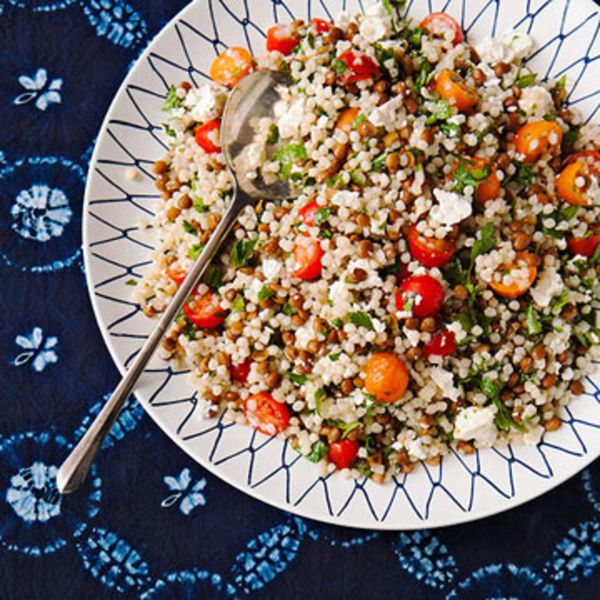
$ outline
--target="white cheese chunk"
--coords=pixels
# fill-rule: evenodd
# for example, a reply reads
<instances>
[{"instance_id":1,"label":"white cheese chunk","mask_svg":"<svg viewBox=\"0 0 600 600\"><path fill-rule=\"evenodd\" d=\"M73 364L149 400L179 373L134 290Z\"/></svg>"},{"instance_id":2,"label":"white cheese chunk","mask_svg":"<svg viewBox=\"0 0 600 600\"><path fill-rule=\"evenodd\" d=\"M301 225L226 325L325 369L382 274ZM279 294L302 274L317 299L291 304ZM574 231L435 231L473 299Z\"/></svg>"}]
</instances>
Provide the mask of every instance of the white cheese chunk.
<instances>
[{"instance_id":1,"label":"white cheese chunk","mask_svg":"<svg viewBox=\"0 0 600 600\"><path fill-rule=\"evenodd\" d=\"M541 274L536 285L530 292L533 299L537 305L543 308L548 306L553 297L562 291L564 287L563 281L557 271L552 267L547 267Z\"/></svg>"},{"instance_id":2,"label":"white cheese chunk","mask_svg":"<svg viewBox=\"0 0 600 600\"><path fill-rule=\"evenodd\" d=\"M472 214L472 200L468 197L454 192L450 192L437 188L433 190L434 196L439 203L431 208L430 215L435 222L448 226L456 224L468 217Z\"/></svg>"},{"instance_id":3,"label":"white cheese chunk","mask_svg":"<svg viewBox=\"0 0 600 600\"><path fill-rule=\"evenodd\" d=\"M430 371L430 375L431 379L436 385L442 393L443 397L455 401L457 400L461 392L460 388L455 386L453 373L440 367L433 367Z\"/></svg>"},{"instance_id":4,"label":"white cheese chunk","mask_svg":"<svg viewBox=\"0 0 600 600\"><path fill-rule=\"evenodd\" d=\"M508 31L500 38L485 37L474 46L482 62L493 65L499 62L511 63L517 60L522 59L530 53L534 45L533 40L529 35L520 32Z\"/></svg>"},{"instance_id":5,"label":"white cheese chunk","mask_svg":"<svg viewBox=\"0 0 600 600\"><path fill-rule=\"evenodd\" d=\"M496 440L498 432L494 422L495 417L497 410L495 406L482 407L476 406L471 406L460 410L456 417L454 433L454 438L462 441L473 440L480 446L487 447L493 445Z\"/></svg>"},{"instance_id":6,"label":"white cheese chunk","mask_svg":"<svg viewBox=\"0 0 600 600\"><path fill-rule=\"evenodd\" d=\"M548 90L541 86L531 86L523 89L519 102L519 108L525 112L529 117L541 118L548 114L551 114L554 110L554 102Z\"/></svg>"},{"instance_id":7,"label":"white cheese chunk","mask_svg":"<svg viewBox=\"0 0 600 600\"><path fill-rule=\"evenodd\" d=\"M288 139L297 135L304 119L304 98L300 97L295 100L289 105L285 104L285 109L279 109L282 113L279 117L277 124L279 130L279 134L282 139Z\"/></svg>"},{"instance_id":8,"label":"white cheese chunk","mask_svg":"<svg viewBox=\"0 0 600 600\"><path fill-rule=\"evenodd\" d=\"M374 126L392 128L397 118L397 114L403 105L403 96L396 96L376 108L369 114L368 119Z\"/></svg>"},{"instance_id":9,"label":"white cheese chunk","mask_svg":"<svg viewBox=\"0 0 600 600\"><path fill-rule=\"evenodd\" d=\"M184 106L190 109L190 115L195 121L204 122L216 118L221 112L227 96L223 90L207 83L203 83L197 88L191 88L188 92L183 102Z\"/></svg>"}]
</instances>

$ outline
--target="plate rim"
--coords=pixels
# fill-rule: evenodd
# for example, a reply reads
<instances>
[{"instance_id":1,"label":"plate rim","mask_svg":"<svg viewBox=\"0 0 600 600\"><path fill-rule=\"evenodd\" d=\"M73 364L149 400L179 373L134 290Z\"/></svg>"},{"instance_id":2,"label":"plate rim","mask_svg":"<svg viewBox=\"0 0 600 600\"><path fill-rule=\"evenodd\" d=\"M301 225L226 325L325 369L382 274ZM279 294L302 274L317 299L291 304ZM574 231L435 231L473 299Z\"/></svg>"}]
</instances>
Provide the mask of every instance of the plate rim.
<instances>
[{"instance_id":1,"label":"plate rim","mask_svg":"<svg viewBox=\"0 0 600 600\"><path fill-rule=\"evenodd\" d=\"M513 496L507 500L508 506L498 508L496 503L489 503L489 508L462 512L460 519L455 517L433 519L431 515L427 518L422 518L409 525L379 520L349 523L342 517L324 514L317 516L300 506L273 499L252 486L242 486L231 476L220 471L217 465L193 455L192 444L187 444L163 424L159 415L139 392L134 390L133 395L162 434L166 434L173 443L196 463L235 489L261 502L296 516L340 527L378 531L411 531L458 526L508 512L548 493L580 473L600 456L600 446L595 454L591 451L580 457L571 457L577 460L577 469L558 475L554 474L538 486L529 486L530 491L517 498ZM121 378L128 371L117 356L117 351L107 328L103 326L100 307L94 289L91 273L92 256L89 241L90 219L90 204L94 175L98 162L102 141L106 136L113 112L138 67L147 59L161 38L166 38L175 23L193 11L198 4L208 0L192 0L167 21L163 26L147 43L144 49L127 70L110 103L97 133L87 171L82 208L82 250L86 287L91 303L95 321L109 354ZM599 16L600 9L593 0L583 0ZM552 482L546 488L544 482Z\"/></svg>"}]
</instances>

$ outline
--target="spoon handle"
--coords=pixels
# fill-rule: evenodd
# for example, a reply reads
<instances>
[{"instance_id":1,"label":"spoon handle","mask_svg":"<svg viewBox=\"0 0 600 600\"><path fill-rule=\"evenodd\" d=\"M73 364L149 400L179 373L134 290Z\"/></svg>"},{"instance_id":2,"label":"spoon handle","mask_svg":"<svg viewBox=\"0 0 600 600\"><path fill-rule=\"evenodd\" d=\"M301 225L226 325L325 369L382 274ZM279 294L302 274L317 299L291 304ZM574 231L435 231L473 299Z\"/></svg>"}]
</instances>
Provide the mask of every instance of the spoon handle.
<instances>
[{"instance_id":1,"label":"spoon handle","mask_svg":"<svg viewBox=\"0 0 600 600\"><path fill-rule=\"evenodd\" d=\"M182 308L186 300L212 260L243 209L248 203L248 198L242 192L237 192L234 199L187 276L137 355L133 363L93 422L58 470L57 477L57 489L64 494L74 492L82 486L93 462L105 438L166 331Z\"/></svg>"}]
</instances>

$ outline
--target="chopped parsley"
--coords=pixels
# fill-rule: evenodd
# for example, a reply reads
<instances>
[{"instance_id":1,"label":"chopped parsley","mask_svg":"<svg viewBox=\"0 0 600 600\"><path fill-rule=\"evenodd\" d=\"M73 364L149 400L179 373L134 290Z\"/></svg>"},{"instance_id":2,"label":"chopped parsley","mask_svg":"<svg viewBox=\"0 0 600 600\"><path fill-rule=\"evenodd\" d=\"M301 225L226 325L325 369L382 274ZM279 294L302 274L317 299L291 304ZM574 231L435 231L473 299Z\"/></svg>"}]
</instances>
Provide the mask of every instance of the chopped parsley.
<instances>
[{"instance_id":1,"label":"chopped parsley","mask_svg":"<svg viewBox=\"0 0 600 600\"><path fill-rule=\"evenodd\" d=\"M552 304L551 309L552 314L559 314L564 307L569 301L569 290L564 290L556 301Z\"/></svg>"},{"instance_id":2,"label":"chopped parsley","mask_svg":"<svg viewBox=\"0 0 600 600\"><path fill-rule=\"evenodd\" d=\"M292 316L293 314L293 310L290 304L289 303L285 303L282 307L282 312L287 316Z\"/></svg>"},{"instance_id":3,"label":"chopped parsley","mask_svg":"<svg viewBox=\"0 0 600 600\"><path fill-rule=\"evenodd\" d=\"M267 139L267 143L272 144L276 144L279 140L279 130L277 125L273 123L269 126L269 131Z\"/></svg>"},{"instance_id":4,"label":"chopped parsley","mask_svg":"<svg viewBox=\"0 0 600 600\"><path fill-rule=\"evenodd\" d=\"M177 108L181 105L181 100L178 96L176 87L173 85L171 85L168 92L163 105L162 110L167 111Z\"/></svg>"},{"instance_id":5,"label":"chopped parsley","mask_svg":"<svg viewBox=\"0 0 600 600\"><path fill-rule=\"evenodd\" d=\"M204 244L199 243L195 243L189 248L188 253L189 257L193 260L196 260L200 255L205 246Z\"/></svg>"},{"instance_id":6,"label":"chopped parsley","mask_svg":"<svg viewBox=\"0 0 600 600\"><path fill-rule=\"evenodd\" d=\"M316 406L315 407L317 414L321 415L321 407L322 401L326 396L326 392L324 387L319 387L321 388L317 389L314 395L315 402Z\"/></svg>"},{"instance_id":7,"label":"chopped parsley","mask_svg":"<svg viewBox=\"0 0 600 600\"><path fill-rule=\"evenodd\" d=\"M247 265L252 258L257 240L238 239L234 244L231 251L231 264L235 269Z\"/></svg>"},{"instance_id":8,"label":"chopped parsley","mask_svg":"<svg viewBox=\"0 0 600 600\"><path fill-rule=\"evenodd\" d=\"M491 172L491 169L489 165L484 165L481 167L475 163L465 159L461 159L457 170L454 177L456 184L453 190L459 193L463 193L464 189L468 186L470 186L476 191L479 186L488 178Z\"/></svg>"},{"instance_id":9,"label":"chopped parsley","mask_svg":"<svg viewBox=\"0 0 600 600\"><path fill-rule=\"evenodd\" d=\"M202 279L205 284L212 288L216 290L221 286L223 277L223 271L221 265L212 263L207 266L207 267Z\"/></svg>"},{"instance_id":10,"label":"chopped parsley","mask_svg":"<svg viewBox=\"0 0 600 600\"><path fill-rule=\"evenodd\" d=\"M374 327L371 318L366 312L358 311L349 313L348 317L351 323L358 327L362 327L370 331L374 331Z\"/></svg>"},{"instance_id":11,"label":"chopped parsley","mask_svg":"<svg viewBox=\"0 0 600 600\"><path fill-rule=\"evenodd\" d=\"M460 137L462 131L461 126L455 123L448 122L440 124L441 131L446 135L451 138L456 137Z\"/></svg>"},{"instance_id":12,"label":"chopped parsley","mask_svg":"<svg viewBox=\"0 0 600 600\"><path fill-rule=\"evenodd\" d=\"M527 330L529 335L537 335L542 333L542 327L538 319L537 314L535 310L531 304L526 311L526 322Z\"/></svg>"},{"instance_id":13,"label":"chopped parsley","mask_svg":"<svg viewBox=\"0 0 600 600\"><path fill-rule=\"evenodd\" d=\"M243 296L237 296L232 306L232 310L235 312L243 312L245 309L245 302Z\"/></svg>"},{"instance_id":14,"label":"chopped parsley","mask_svg":"<svg viewBox=\"0 0 600 600\"><path fill-rule=\"evenodd\" d=\"M275 160L280 164L279 179L287 179L291 174L293 166L298 163L302 163L306 161L308 157L306 149L303 144L296 143L292 143L278 149L275 154Z\"/></svg>"},{"instance_id":15,"label":"chopped parsley","mask_svg":"<svg viewBox=\"0 0 600 600\"><path fill-rule=\"evenodd\" d=\"M183 227L187 234L197 235L197 230L189 221L185 220L183 222Z\"/></svg>"},{"instance_id":16,"label":"chopped parsley","mask_svg":"<svg viewBox=\"0 0 600 600\"><path fill-rule=\"evenodd\" d=\"M443 99L438 101L430 116L426 119L425 124L428 126L432 125L440 121L445 121L452 116L452 107L448 100Z\"/></svg>"},{"instance_id":17,"label":"chopped parsley","mask_svg":"<svg viewBox=\"0 0 600 600\"><path fill-rule=\"evenodd\" d=\"M259 303L265 300L266 300L272 296L272 293L270 289L265 285L259 290L257 297L258 296Z\"/></svg>"},{"instance_id":18,"label":"chopped parsley","mask_svg":"<svg viewBox=\"0 0 600 600\"><path fill-rule=\"evenodd\" d=\"M516 81L516 85L521 88L525 88L530 86L535 83L537 77L535 73L530 73L519 77Z\"/></svg>"},{"instance_id":19,"label":"chopped parsley","mask_svg":"<svg viewBox=\"0 0 600 600\"><path fill-rule=\"evenodd\" d=\"M328 446L323 442L319 440L312 445L310 453L306 455L306 458L313 463L317 463L323 459L327 454L328 450Z\"/></svg>"},{"instance_id":20,"label":"chopped parsley","mask_svg":"<svg viewBox=\"0 0 600 600\"><path fill-rule=\"evenodd\" d=\"M484 377L481 382L481 391L491 400L493 405L498 409L494 420L498 428L503 430L508 431L513 427L521 431L525 431L527 429L523 425L516 422L513 417L510 411L502 401L500 397L501 389L492 380L487 377Z\"/></svg>"},{"instance_id":21,"label":"chopped parsley","mask_svg":"<svg viewBox=\"0 0 600 600\"><path fill-rule=\"evenodd\" d=\"M162 125L163 129L168 136L171 137L175 137L177 136L177 132L175 130L170 127L168 123L163 123Z\"/></svg>"},{"instance_id":22,"label":"chopped parsley","mask_svg":"<svg viewBox=\"0 0 600 600\"><path fill-rule=\"evenodd\" d=\"M296 385L300 385L304 384L307 380L308 379L306 375L300 375L293 372L289 372L288 375L289 379Z\"/></svg>"},{"instance_id":23,"label":"chopped parsley","mask_svg":"<svg viewBox=\"0 0 600 600\"><path fill-rule=\"evenodd\" d=\"M200 213L204 213L208 212L208 207L206 207L204 203L202 198L196 198L193 202L193 207L196 211Z\"/></svg>"},{"instance_id":24,"label":"chopped parsley","mask_svg":"<svg viewBox=\"0 0 600 600\"><path fill-rule=\"evenodd\" d=\"M135 286L137 285L137 281L134 279L129 279L123 283L125 283L125 285L131 286Z\"/></svg>"},{"instance_id":25,"label":"chopped parsley","mask_svg":"<svg viewBox=\"0 0 600 600\"><path fill-rule=\"evenodd\" d=\"M343 62L336 58L332 63L332 67L335 72L338 76L342 75L346 70L347 69L347 65Z\"/></svg>"},{"instance_id":26,"label":"chopped parsley","mask_svg":"<svg viewBox=\"0 0 600 600\"><path fill-rule=\"evenodd\" d=\"M314 215L314 221L317 226L320 226L328 222L330 216L332 212L330 208L322 207L317 210Z\"/></svg>"}]
</instances>

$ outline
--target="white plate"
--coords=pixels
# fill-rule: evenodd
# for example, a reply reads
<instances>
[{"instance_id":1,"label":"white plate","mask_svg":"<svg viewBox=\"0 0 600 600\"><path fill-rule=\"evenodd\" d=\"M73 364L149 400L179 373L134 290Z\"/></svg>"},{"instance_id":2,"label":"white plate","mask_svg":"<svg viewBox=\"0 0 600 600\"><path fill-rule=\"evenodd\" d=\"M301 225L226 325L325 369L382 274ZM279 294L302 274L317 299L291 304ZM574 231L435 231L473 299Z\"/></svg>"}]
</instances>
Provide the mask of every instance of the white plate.
<instances>
[{"instance_id":1,"label":"white plate","mask_svg":"<svg viewBox=\"0 0 600 600\"><path fill-rule=\"evenodd\" d=\"M574 400L566 410L560 431L547 435L539 447L514 447L503 450L489 449L467 457L455 454L445 458L438 467L420 466L413 473L385 486L363 480L347 480L337 475L322 479L316 466L299 456L287 443L266 437L248 428L200 420L195 413L195 396L185 373L173 372L167 364L155 360L142 381L136 395L153 419L182 449L213 473L256 498L299 515L341 525L380 529L415 529L460 523L504 511L544 493L578 472L600 454L600 377L596 367L595 384L590 377L586 394ZM276 20L331 16L344 7L352 13L361 10L361 0L274 0L197 0L172 20L142 55L119 90L102 127L89 172L84 214L84 247L87 278L96 317L109 350L122 372L153 325L130 299L131 288L123 283L132 277L139 277L148 261L152 234L138 228L139 219L149 219L157 196L151 172L152 163L165 151L165 139L161 131L163 98L170 83L186 79L202 82L215 55L227 45L247 46L256 53L264 49L264 32ZM570 101L588 117L597 114L600 99L597 83L597 69L591 59L600 55L599 16L592 0L465 0L430 1L409 2L408 12L417 19L432 10L444 10L454 15L474 38L513 28L531 33L539 46L532 63L539 72L556 78L566 73L573 89ZM139 182L126 180L125 169L134 166L143 174Z\"/></svg>"}]
</instances>

